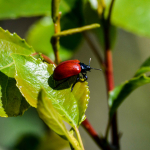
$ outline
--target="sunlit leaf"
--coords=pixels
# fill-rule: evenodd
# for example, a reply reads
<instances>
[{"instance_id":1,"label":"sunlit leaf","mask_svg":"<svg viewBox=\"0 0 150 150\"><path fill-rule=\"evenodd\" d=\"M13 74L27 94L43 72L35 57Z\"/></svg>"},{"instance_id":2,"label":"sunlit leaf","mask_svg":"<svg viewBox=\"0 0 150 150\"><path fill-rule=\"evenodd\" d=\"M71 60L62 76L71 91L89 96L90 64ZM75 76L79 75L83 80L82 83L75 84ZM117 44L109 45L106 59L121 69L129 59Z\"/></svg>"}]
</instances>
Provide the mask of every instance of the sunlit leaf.
<instances>
[{"instance_id":1,"label":"sunlit leaf","mask_svg":"<svg viewBox=\"0 0 150 150\"><path fill-rule=\"evenodd\" d=\"M144 76L146 75L142 75L137 77L136 77L129 80L118 86L112 91L109 94L109 100L110 112L110 116L111 118L116 110L129 94L137 88L148 83L150 83L150 77Z\"/></svg>"},{"instance_id":2,"label":"sunlit leaf","mask_svg":"<svg viewBox=\"0 0 150 150\"><path fill-rule=\"evenodd\" d=\"M78 150L81 150L79 146L79 143L78 142L70 132L68 131L67 130L64 124L61 116L60 115L53 106L52 101L51 103L51 99L49 99L48 94L43 90L41 91L40 92L38 98L38 103L37 110L40 117L47 125L48 126L59 135L64 138L68 140L73 146L75 146L74 148Z\"/></svg>"},{"instance_id":3,"label":"sunlit leaf","mask_svg":"<svg viewBox=\"0 0 150 150\"><path fill-rule=\"evenodd\" d=\"M0 96L0 116L3 117L8 117L22 115L29 107L29 105L24 98L17 87L16 86L16 82L14 78L11 78L7 76L1 72L0 73L0 85L1 89Z\"/></svg>"},{"instance_id":4,"label":"sunlit leaf","mask_svg":"<svg viewBox=\"0 0 150 150\"><path fill-rule=\"evenodd\" d=\"M8 76L10 77L14 77L15 71L13 60L10 56L11 53L16 53L20 54L29 55L35 52L34 51L27 43L26 43L24 39L22 39L15 33L11 34L8 30L3 30L1 27L0 29L0 71L4 73Z\"/></svg>"},{"instance_id":5,"label":"sunlit leaf","mask_svg":"<svg viewBox=\"0 0 150 150\"><path fill-rule=\"evenodd\" d=\"M41 88L45 88L44 89L48 95L48 97L51 101L54 107L60 113L63 118L63 119L69 123L73 126L78 126L85 118L85 112L88 104L89 98L89 90L87 84L87 82L78 82L75 86L72 92L71 93L71 88L72 84L76 81L76 76L69 79L58 87L56 88L54 87L63 81L56 82L53 78L53 71L55 67L54 65L48 65L47 63L43 63L39 58L38 60L30 56L19 55L17 54L12 54L11 56L13 57L15 64L16 74L15 78L17 81L17 85L21 92L32 107L37 107L37 100L38 94Z\"/></svg>"},{"instance_id":6,"label":"sunlit leaf","mask_svg":"<svg viewBox=\"0 0 150 150\"><path fill-rule=\"evenodd\" d=\"M21 17L28 17L46 15L50 15L51 9L51 1L53 0L24 0L26 1L18 0L1 0L0 3L0 19L16 18ZM74 4L76 0L61 0L60 6L60 10L63 14L69 12L74 5Z\"/></svg>"},{"instance_id":7,"label":"sunlit leaf","mask_svg":"<svg viewBox=\"0 0 150 150\"><path fill-rule=\"evenodd\" d=\"M137 34L150 37L150 15L149 11L150 5L150 1L148 0L118 0L114 1L114 6L112 11L111 20L112 24L113 24L124 29L134 33ZM107 4L106 11L108 11L110 2L112 0L106 0Z\"/></svg>"},{"instance_id":8,"label":"sunlit leaf","mask_svg":"<svg viewBox=\"0 0 150 150\"><path fill-rule=\"evenodd\" d=\"M0 85L0 116L3 117L7 117L7 115L3 107L2 100L2 89Z\"/></svg>"},{"instance_id":9,"label":"sunlit leaf","mask_svg":"<svg viewBox=\"0 0 150 150\"><path fill-rule=\"evenodd\" d=\"M51 100L48 98L46 93L42 89L42 92L41 90L38 97L38 101L37 110L40 117L49 127L59 135L65 136L67 134L67 130L60 115L58 113L53 106Z\"/></svg>"}]
</instances>

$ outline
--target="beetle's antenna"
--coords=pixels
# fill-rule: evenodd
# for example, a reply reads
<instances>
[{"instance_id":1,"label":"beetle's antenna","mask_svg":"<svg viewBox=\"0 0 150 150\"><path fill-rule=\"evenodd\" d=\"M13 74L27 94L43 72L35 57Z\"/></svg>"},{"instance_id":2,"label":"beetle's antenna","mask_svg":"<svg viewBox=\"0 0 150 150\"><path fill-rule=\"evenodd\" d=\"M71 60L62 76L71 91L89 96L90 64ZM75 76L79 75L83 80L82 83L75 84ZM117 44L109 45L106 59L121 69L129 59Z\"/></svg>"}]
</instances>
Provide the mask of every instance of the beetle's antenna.
<instances>
[{"instance_id":1,"label":"beetle's antenna","mask_svg":"<svg viewBox=\"0 0 150 150\"><path fill-rule=\"evenodd\" d=\"M99 70L101 71L103 69L92 68L90 67L91 57L89 60L89 65L90 69Z\"/></svg>"},{"instance_id":2,"label":"beetle's antenna","mask_svg":"<svg viewBox=\"0 0 150 150\"><path fill-rule=\"evenodd\" d=\"M90 67L91 58L89 60L89 65Z\"/></svg>"},{"instance_id":3,"label":"beetle's antenna","mask_svg":"<svg viewBox=\"0 0 150 150\"><path fill-rule=\"evenodd\" d=\"M92 69L96 70L100 70L101 72L102 69L93 68L89 67Z\"/></svg>"}]
</instances>

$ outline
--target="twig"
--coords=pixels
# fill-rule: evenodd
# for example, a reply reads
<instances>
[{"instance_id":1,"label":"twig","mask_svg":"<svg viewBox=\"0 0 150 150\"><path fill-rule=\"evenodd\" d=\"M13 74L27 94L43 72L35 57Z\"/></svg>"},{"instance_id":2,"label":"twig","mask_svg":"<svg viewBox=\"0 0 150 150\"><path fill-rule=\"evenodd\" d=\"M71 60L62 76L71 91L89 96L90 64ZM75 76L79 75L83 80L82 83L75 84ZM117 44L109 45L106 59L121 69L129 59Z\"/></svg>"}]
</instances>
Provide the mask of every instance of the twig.
<instances>
[{"instance_id":1,"label":"twig","mask_svg":"<svg viewBox=\"0 0 150 150\"><path fill-rule=\"evenodd\" d=\"M83 121L82 124L82 125L87 132L93 139L98 146L102 147L102 141L99 137L97 133L87 119Z\"/></svg>"},{"instance_id":2,"label":"twig","mask_svg":"<svg viewBox=\"0 0 150 150\"><path fill-rule=\"evenodd\" d=\"M61 30L60 21L61 13L59 11L59 6L60 0L52 0L52 17L54 24L55 34L59 33ZM59 50L60 45L59 42L59 37L53 37L55 38L51 38L51 43L54 51L55 59L55 63L58 65L60 63Z\"/></svg>"},{"instance_id":3,"label":"twig","mask_svg":"<svg viewBox=\"0 0 150 150\"><path fill-rule=\"evenodd\" d=\"M111 49L109 36L110 32L110 28L111 24L110 23L112 12L112 10L115 0L112 0L110 6L107 19L106 18L106 23L104 28L105 42L105 57L106 69L105 73L107 85L107 88L108 94L112 89L113 91L114 85L113 68L112 58L112 54ZM108 121L108 125L110 122L112 126L112 144L118 148L118 150L120 146L119 145L119 136L118 132L117 117L117 112L116 112L113 117L111 123L110 120ZM109 127L109 126L110 125L106 126Z\"/></svg>"},{"instance_id":4,"label":"twig","mask_svg":"<svg viewBox=\"0 0 150 150\"><path fill-rule=\"evenodd\" d=\"M59 8L60 0L52 0L51 5L52 6L51 11L52 17L54 24L57 22L59 14Z\"/></svg>"},{"instance_id":5,"label":"twig","mask_svg":"<svg viewBox=\"0 0 150 150\"><path fill-rule=\"evenodd\" d=\"M105 134L105 138L107 141L109 132L110 126L110 124L111 122L109 118L108 121Z\"/></svg>"},{"instance_id":6,"label":"twig","mask_svg":"<svg viewBox=\"0 0 150 150\"><path fill-rule=\"evenodd\" d=\"M83 144L79 131L77 127L74 128L74 129L76 133L78 140L79 143L81 148L83 149L81 150L85 150Z\"/></svg>"},{"instance_id":7,"label":"twig","mask_svg":"<svg viewBox=\"0 0 150 150\"><path fill-rule=\"evenodd\" d=\"M83 32L89 30L100 27L100 25L98 24L90 24L92 25L87 25L82 27L70 29L62 31L58 33L54 34L52 38L60 37L65 36L71 35L74 34Z\"/></svg>"},{"instance_id":8,"label":"twig","mask_svg":"<svg viewBox=\"0 0 150 150\"><path fill-rule=\"evenodd\" d=\"M112 0L110 6L107 19L108 23L110 24L111 14L112 16L112 10L115 0Z\"/></svg>"},{"instance_id":9,"label":"twig","mask_svg":"<svg viewBox=\"0 0 150 150\"><path fill-rule=\"evenodd\" d=\"M97 145L104 150L117 150L115 148L108 144L106 140L102 137L99 137L97 133L87 119L83 121L82 124L82 125L87 132L92 138Z\"/></svg>"},{"instance_id":10,"label":"twig","mask_svg":"<svg viewBox=\"0 0 150 150\"><path fill-rule=\"evenodd\" d=\"M45 61L51 64L55 64L49 57L43 54L41 54L41 55ZM37 53L33 53L31 56L39 55L39 53L35 52Z\"/></svg>"},{"instance_id":11,"label":"twig","mask_svg":"<svg viewBox=\"0 0 150 150\"><path fill-rule=\"evenodd\" d=\"M105 69L105 64L101 54L97 51L99 51L95 45L92 41L90 36L89 36L88 32L84 31L86 32L83 32L84 37L86 40L88 44L92 50L95 55L95 56L97 59L99 63L99 65L100 63L103 70Z\"/></svg>"}]
</instances>

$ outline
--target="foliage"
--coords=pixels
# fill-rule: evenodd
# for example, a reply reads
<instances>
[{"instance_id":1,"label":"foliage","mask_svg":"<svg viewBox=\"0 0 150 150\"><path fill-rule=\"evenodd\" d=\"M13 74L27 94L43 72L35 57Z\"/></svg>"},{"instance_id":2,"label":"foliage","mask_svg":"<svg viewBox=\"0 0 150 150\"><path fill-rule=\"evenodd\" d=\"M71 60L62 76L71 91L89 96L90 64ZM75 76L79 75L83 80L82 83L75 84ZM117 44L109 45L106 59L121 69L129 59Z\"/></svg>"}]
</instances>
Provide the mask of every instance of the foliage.
<instances>
[{"instance_id":1,"label":"foliage","mask_svg":"<svg viewBox=\"0 0 150 150\"><path fill-rule=\"evenodd\" d=\"M115 116L119 107L129 94L139 87L150 82L150 77L145 73L150 71L150 57L145 61L137 71L133 77L116 87L113 86L113 77L111 57L112 49L115 43L116 31L118 27L125 29L136 34L150 37L150 21L149 12L150 2L147 0L142 1L138 0L131 1L127 0L104 0L51 0L27 1L14 0L8 1L0 0L0 19L12 19L22 17L42 16L39 20L32 25L28 31L26 37L27 42L15 33L11 33L7 30L5 30L0 27L0 117L9 117L22 115L30 106L36 108L39 116L45 123L45 125L51 129L62 138L66 140L62 146L70 144L71 149L84 150L84 148L78 129L81 124L85 127L99 146L101 148L105 150L113 150L114 147L119 150L119 138L117 128L115 125ZM92 135L93 129L90 133L91 125L87 122L82 123L86 118L85 114L89 101L89 96L90 92L87 82L78 82L71 93L71 87L76 80L77 76L73 76L66 81L55 81L53 78L53 73L57 63L58 65L62 60L66 60L71 58L82 44L84 39L86 39L96 55L104 71L104 75L106 76L106 82L108 89L108 94L109 116L108 125L105 137L101 137L96 134ZM102 47L105 58L100 55L92 41L87 35L88 29L94 35ZM115 133L113 139L115 136L117 142L111 145L108 139L108 132L111 124ZM69 124L72 128L68 130L65 123ZM45 144L42 144L38 141L41 150ZM39 52L39 57L33 57ZM60 148L55 145L56 150ZM35 143L35 149L38 147ZM96 23L100 24L100 28ZM49 136L46 136L46 141ZM57 87L58 83L61 85ZM59 10L62 14L60 15Z\"/></svg>"}]
</instances>

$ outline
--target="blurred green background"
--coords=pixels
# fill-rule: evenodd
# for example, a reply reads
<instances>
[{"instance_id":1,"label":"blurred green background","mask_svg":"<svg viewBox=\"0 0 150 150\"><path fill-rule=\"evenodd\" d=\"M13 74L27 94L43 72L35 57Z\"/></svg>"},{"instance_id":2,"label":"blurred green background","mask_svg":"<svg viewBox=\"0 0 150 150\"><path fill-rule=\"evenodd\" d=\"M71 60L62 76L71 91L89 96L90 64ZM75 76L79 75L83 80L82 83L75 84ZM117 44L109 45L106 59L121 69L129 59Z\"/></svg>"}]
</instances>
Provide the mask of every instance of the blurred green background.
<instances>
[{"instance_id":1,"label":"blurred green background","mask_svg":"<svg viewBox=\"0 0 150 150\"><path fill-rule=\"evenodd\" d=\"M133 150L150 149L150 121L149 117L150 111L149 107L150 105L150 85L146 85L139 88L132 93L123 103L120 107L118 113L119 126L121 145L121 150ZM122 30L118 28L118 33L116 43L113 54L115 84L115 86L131 78L144 60L150 56L150 39L142 37L140 37ZM43 136L45 131L43 123L39 118L35 109L31 107L22 117L0 118L0 150L6 150L13 146L19 139L19 138L25 134L32 134L38 137ZM102 72L92 70L92 72L88 74L88 80L90 91L90 99L89 106L86 112L87 117L93 126L99 134L104 133L106 128L108 114L107 103L105 79ZM11 32L15 32L24 39L25 34L29 27L38 18L21 18L23 19L1 21L0 26L5 29L7 29ZM79 59L80 61L88 64L89 58L92 58L91 66L95 68L99 68L98 62L92 52L86 41L84 41L72 59ZM86 150L98 150L98 148L85 131L81 126L80 128L81 136ZM98 48L99 46L95 41L95 37L91 35Z\"/></svg>"}]
</instances>

